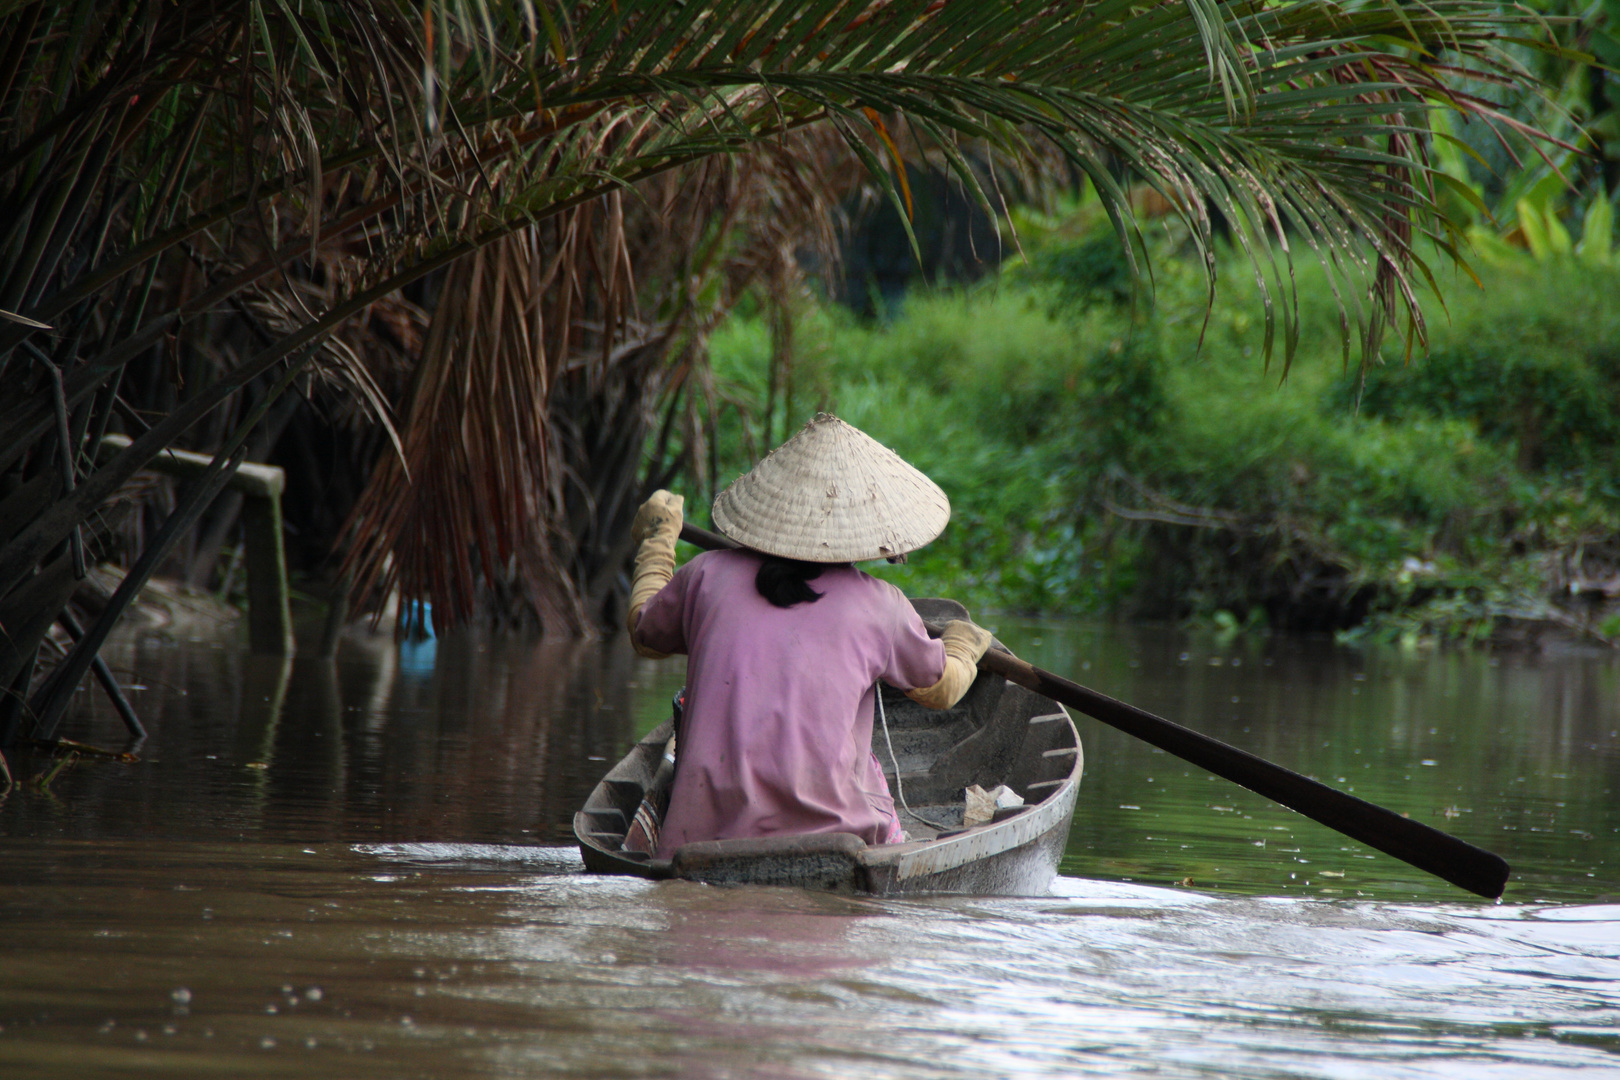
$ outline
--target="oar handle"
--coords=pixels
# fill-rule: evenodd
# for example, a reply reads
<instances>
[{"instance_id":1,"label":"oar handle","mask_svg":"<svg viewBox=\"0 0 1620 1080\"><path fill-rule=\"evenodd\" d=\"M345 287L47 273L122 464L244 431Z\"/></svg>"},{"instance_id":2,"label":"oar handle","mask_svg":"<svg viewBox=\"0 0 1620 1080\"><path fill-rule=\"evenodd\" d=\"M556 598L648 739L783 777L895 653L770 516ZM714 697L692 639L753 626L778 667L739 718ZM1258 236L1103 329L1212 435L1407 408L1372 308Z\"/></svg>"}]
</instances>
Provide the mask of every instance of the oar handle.
<instances>
[{"instance_id":1,"label":"oar handle","mask_svg":"<svg viewBox=\"0 0 1620 1080\"><path fill-rule=\"evenodd\" d=\"M742 546L728 537L690 524L683 524L680 533L680 539L706 550L727 549L734 549Z\"/></svg>"},{"instance_id":2,"label":"oar handle","mask_svg":"<svg viewBox=\"0 0 1620 1080\"><path fill-rule=\"evenodd\" d=\"M1392 811L1343 792L1257 756L1035 667L998 648L988 652L979 660L979 668L1066 705L1208 771L1240 785L1365 844L1486 898L1501 897L1510 870L1500 856ZM683 525L680 538L705 549L740 547L727 537L690 525Z\"/></svg>"}]
</instances>

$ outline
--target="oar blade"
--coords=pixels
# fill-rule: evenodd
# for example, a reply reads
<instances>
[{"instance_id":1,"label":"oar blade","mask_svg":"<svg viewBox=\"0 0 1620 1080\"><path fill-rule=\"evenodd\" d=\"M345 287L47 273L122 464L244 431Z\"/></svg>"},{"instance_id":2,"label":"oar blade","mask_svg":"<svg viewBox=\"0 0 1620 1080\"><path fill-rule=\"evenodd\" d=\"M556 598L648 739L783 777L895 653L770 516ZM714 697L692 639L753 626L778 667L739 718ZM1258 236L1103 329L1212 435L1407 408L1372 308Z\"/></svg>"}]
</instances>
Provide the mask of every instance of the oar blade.
<instances>
[{"instance_id":1,"label":"oar blade","mask_svg":"<svg viewBox=\"0 0 1620 1080\"><path fill-rule=\"evenodd\" d=\"M1257 757L1250 753L1034 667L1003 653L990 653L981 662L981 666L1147 742L1212 773L1236 783L1358 841L1478 895L1493 899L1501 897L1511 870L1502 857L1432 827Z\"/></svg>"}]
</instances>

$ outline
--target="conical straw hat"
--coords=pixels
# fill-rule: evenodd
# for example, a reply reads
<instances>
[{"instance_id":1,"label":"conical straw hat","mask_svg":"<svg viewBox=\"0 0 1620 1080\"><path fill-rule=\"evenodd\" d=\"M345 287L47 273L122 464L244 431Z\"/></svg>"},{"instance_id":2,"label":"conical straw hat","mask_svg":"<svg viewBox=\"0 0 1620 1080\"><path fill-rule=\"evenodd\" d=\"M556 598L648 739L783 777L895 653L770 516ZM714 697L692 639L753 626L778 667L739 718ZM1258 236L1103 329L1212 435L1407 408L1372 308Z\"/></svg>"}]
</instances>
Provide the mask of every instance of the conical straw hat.
<instances>
[{"instance_id":1,"label":"conical straw hat","mask_svg":"<svg viewBox=\"0 0 1620 1080\"><path fill-rule=\"evenodd\" d=\"M850 562L897 556L924 546L940 534L951 516L948 498L928 477L869 436L834 416L820 413L799 432L722 492L713 503L713 522L718 529L747 548L782 557L821 563Z\"/></svg>"}]
</instances>

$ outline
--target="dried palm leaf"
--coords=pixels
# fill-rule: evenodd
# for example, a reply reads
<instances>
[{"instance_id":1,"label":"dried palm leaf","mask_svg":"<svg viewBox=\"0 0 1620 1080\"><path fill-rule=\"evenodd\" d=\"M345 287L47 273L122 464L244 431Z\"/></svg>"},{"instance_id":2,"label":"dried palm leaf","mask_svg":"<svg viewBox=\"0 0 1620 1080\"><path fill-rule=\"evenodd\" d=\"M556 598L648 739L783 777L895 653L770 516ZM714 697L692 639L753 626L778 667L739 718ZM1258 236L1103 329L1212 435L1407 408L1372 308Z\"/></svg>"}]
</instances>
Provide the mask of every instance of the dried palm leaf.
<instances>
[{"instance_id":1,"label":"dried palm leaf","mask_svg":"<svg viewBox=\"0 0 1620 1080\"><path fill-rule=\"evenodd\" d=\"M561 590L561 610L572 611L565 582L547 562L543 541L556 492L549 474L551 453L545 421L549 382L543 312L544 284L534 232L512 234L453 266L447 275L415 372L400 456L382 458L351 519L355 543L348 556L360 597L397 588L409 597L431 597L441 625L471 616L480 578L501 577L515 566L533 595Z\"/></svg>"}]
</instances>

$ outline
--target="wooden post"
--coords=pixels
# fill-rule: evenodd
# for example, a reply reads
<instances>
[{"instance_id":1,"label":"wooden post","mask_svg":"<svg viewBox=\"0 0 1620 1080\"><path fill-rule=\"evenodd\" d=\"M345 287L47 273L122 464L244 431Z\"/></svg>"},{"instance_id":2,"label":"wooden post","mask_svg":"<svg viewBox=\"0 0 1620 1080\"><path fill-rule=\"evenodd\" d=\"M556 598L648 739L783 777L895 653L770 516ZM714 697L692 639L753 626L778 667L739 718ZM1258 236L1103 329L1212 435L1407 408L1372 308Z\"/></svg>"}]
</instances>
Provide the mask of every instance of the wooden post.
<instances>
[{"instance_id":1,"label":"wooden post","mask_svg":"<svg viewBox=\"0 0 1620 1080\"><path fill-rule=\"evenodd\" d=\"M329 607L319 654L323 658L332 660L336 656L343 631L348 622L349 610L349 597L353 582L352 573L344 573L334 586L329 601Z\"/></svg>"},{"instance_id":2,"label":"wooden post","mask_svg":"<svg viewBox=\"0 0 1620 1080\"><path fill-rule=\"evenodd\" d=\"M226 487L244 495L241 517L244 531L244 560L248 570L249 628L250 647L254 653L290 657L295 650L286 567L281 508L281 498L285 485L285 472L279 467L251 463L241 465ZM194 478L213 462L210 456L172 449L161 452L148 464L149 469L181 478ZM127 447L130 441L127 435L105 434L100 447L100 457L105 459Z\"/></svg>"},{"instance_id":3,"label":"wooden post","mask_svg":"<svg viewBox=\"0 0 1620 1080\"><path fill-rule=\"evenodd\" d=\"M241 512L244 534L244 560L247 570L249 632L251 649L255 653L279 656L293 656L295 646L290 609L284 546L280 491L268 496L244 498Z\"/></svg>"}]
</instances>

